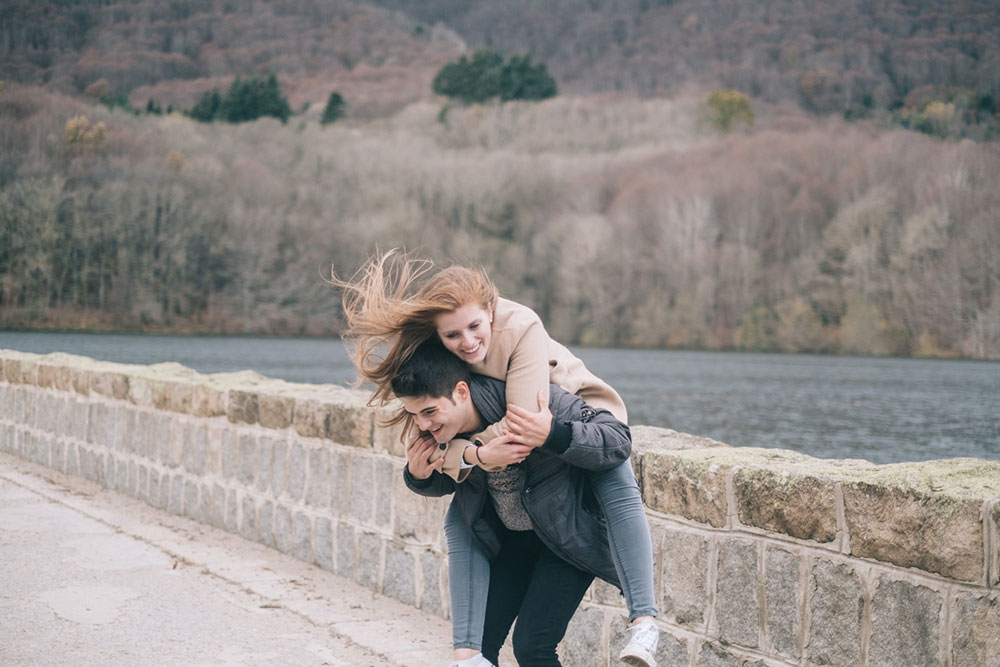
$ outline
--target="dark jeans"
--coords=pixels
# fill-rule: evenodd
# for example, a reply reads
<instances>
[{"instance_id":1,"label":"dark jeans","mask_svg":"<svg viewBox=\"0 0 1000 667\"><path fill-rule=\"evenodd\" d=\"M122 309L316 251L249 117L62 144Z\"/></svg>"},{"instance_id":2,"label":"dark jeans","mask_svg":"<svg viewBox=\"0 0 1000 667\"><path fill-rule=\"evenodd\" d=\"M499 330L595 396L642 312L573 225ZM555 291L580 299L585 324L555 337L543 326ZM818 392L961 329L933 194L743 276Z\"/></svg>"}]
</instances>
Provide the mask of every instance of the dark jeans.
<instances>
[{"instance_id":1,"label":"dark jeans","mask_svg":"<svg viewBox=\"0 0 1000 667\"><path fill-rule=\"evenodd\" d=\"M494 664L498 664L498 653L516 617L517 622L513 635L514 653L520 667L539 667L560 666L555 648L563 637L569 622L593 579L593 575L586 573L559 558L540 541L534 531L510 531L501 528L502 548L492 564L482 649L484 656Z\"/></svg>"}]
</instances>

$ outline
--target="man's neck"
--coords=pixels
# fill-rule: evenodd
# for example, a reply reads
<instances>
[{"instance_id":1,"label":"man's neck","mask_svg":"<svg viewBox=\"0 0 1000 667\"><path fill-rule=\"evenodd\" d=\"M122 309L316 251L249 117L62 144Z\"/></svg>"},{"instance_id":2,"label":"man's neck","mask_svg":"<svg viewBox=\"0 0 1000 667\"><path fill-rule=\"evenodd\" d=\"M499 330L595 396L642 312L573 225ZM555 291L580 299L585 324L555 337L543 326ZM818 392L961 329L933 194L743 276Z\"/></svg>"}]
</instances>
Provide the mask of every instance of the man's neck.
<instances>
[{"instance_id":1,"label":"man's neck","mask_svg":"<svg viewBox=\"0 0 1000 667\"><path fill-rule=\"evenodd\" d=\"M467 435L477 433L481 431L483 425L481 416L470 398L468 404L468 408L463 420L462 430L461 428L459 435Z\"/></svg>"}]
</instances>

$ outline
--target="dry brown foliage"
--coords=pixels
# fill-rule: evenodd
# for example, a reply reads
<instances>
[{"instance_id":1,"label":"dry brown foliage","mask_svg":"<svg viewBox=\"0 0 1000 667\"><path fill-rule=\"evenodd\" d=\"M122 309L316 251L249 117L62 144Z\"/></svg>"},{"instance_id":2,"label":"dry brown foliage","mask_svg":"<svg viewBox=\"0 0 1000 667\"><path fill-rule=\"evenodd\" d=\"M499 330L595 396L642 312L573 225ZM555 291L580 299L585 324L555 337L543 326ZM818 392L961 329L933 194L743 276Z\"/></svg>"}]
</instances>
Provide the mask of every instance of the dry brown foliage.
<instances>
[{"instance_id":1,"label":"dry brown foliage","mask_svg":"<svg viewBox=\"0 0 1000 667\"><path fill-rule=\"evenodd\" d=\"M347 276L378 249L402 246L443 263L454 261L484 265L505 295L538 308L554 337L569 343L836 352L1000 357L1000 187L1000 151L995 145L942 141L915 133L813 118L761 105L755 128L723 136L698 129L697 110L703 95L678 100L568 97L530 104L442 109L424 101L381 120L282 125L270 118L235 126L198 124L177 115L137 117L90 106L31 87L10 85L0 97L0 325L72 324L91 312L121 328L296 333L334 332L339 299L321 280L332 261ZM70 151L63 137L67 120L82 115L107 127L102 151Z\"/></svg>"}]
</instances>

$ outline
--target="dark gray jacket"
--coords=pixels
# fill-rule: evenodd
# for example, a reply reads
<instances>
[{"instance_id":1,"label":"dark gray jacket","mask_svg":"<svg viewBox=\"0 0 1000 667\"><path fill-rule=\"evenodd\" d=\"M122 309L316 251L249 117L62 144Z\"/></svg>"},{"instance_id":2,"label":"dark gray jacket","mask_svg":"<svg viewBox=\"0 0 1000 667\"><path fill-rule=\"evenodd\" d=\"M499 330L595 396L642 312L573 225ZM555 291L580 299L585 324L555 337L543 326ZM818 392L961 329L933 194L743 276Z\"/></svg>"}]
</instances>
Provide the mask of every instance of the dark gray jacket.
<instances>
[{"instance_id":1,"label":"dark gray jacket","mask_svg":"<svg viewBox=\"0 0 1000 667\"><path fill-rule=\"evenodd\" d=\"M631 453L630 430L605 410L591 408L580 398L552 384L550 388L549 408L553 415L552 429L546 443L532 452L522 464L526 474L520 497L538 536L555 554L579 568L620 587L609 546L605 521L589 486L586 472L610 469L625 462ZM436 472L424 480L414 479L406 468L403 476L408 487L416 493L427 496L441 496L452 493L462 516L491 561L501 549L497 529L501 524L489 499L486 472L477 466L461 484L447 476ZM506 412L505 383L485 376L473 375L470 387L473 403L486 424L498 422Z\"/></svg>"}]
</instances>

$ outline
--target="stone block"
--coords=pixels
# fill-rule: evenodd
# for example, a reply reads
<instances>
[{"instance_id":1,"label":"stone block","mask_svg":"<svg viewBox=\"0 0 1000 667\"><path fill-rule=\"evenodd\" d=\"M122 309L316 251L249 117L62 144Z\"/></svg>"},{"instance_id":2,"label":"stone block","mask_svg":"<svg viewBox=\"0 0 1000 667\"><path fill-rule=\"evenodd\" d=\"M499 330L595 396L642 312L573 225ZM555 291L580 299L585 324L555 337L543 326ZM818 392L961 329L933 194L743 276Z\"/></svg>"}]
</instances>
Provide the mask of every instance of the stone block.
<instances>
[{"instance_id":1,"label":"stone block","mask_svg":"<svg viewBox=\"0 0 1000 667\"><path fill-rule=\"evenodd\" d=\"M431 614L443 616L445 607L444 600L445 593L442 587L442 579L441 575L443 564L443 560L441 555L429 550L422 550L419 556L422 583L419 608Z\"/></svg>"},{"instance_id":2,"label":"stone block","mask_svg":"<svg viewBox=\"0 0 1000 667\"><path fill-rule=\"evenodd\" d=\"M395 462L389 458L376 458L374 463L375 469L374 473L375 481L375 525L380 528L389 528L392 521L392 502L394 485L400 483L403 466L402 462Z\"/></svg>"},{"instance_id":3,"label":"stone block","mask_svg":"<svg viewBox=\"0 0 1000 667\"><path fill-rule=\"evenodd\" d=\"M258 394L255 392L236 389L230 389L228 394L227 407L227 417L229 421L234 423L257 424L259 419L259 413Z\"/></svg>"},{"instance_id":4,"label":"stone block","mask_svg":"<svg viewBox=\"0 0 1000 667\"><path fill-rule=\"evenodd\" d=\"M881 577L872 597L872 631L868 663L872 667L897 667L901 665L931 665L938 661L942 599L939 593L927 587Z\"/></svg>"},{"instance_id":5,"label":"stone block","mask_svg":"<svg viewBox=\"0 0 1000 667\"><path fill-rule=\"evenodd\" d=\"M605 621L603 611L598 608L581 605L576 611L571 619L562 642L558 650L559 656L564 665L602 665L607 664L606 660L607 650L603 643Z\"/></svg>"},{"instance_id":6,"label":"stone block","mask_svg":"<svg viewBox=\"0 0 1000 667\"><path fill-rule=\"evenodd\" d=\"M116 468L114 458L109 454L107 455L101 454L100 457L102 464L99 471L99 484L112 491L115 487L115 472Z\"/></svg>"},{"instance_id":7,"label":"stone block","mask_svg":"<svg viewBox=\"0 0 1000 667\"><path fill-rule=\"evenodd\" d=\"M275 547L283 553L290 554L293 546L293 537L292 514L290 510L287 506L280 504L275 505L274 520L274 539Z\"/></svg>"},{"instance_id":8,"label":"stone block","mask_svg":"<svg viewBox=\"0 0 1000 667\"><path fill-rule=\"evenodd\" d=\"M282 439L273 441L273 453L270 486L273 495L278 496L284 492L286 487L287 471L287 464L289 448L288 442Z\"/></svg>"},{"instance_id":9,"label":"stone block","mask_svg":"<svg viewBox=\"0 0 1000 667\"><path fill-rule=\"evenodd\" d=\"M766 555L766 632L772 650L797 659L801 653L798 646L798 636L801 625L798 590L800 561L798 555L779 548L768 548Z\"/></svg>"},{"instance_id":10,"label":"stone block","mask_svg":"<svg viewBox=\"0 0 1000 667\"><path fill-rule=\"evenodd\" d=\"M292 518L292 548L291 552L294 557L305 562L311 563L315 563L315 555L313 549L313 533L312 522L309 516L302 512L295 512Z\"/></svg>"},{"instance_id":11,"label":"stone block","mask_svg":"<svg viewBox=\"0 0 1000 667\"><path fill-rule=\"evenodd\" d=\"M211 513L209 519L209 524L215 527L222 529L226 529L226 489L217 483L212 485L212 500Z\"/></svg>"},{"instance_id":12,"label":"stone block","mask_svg":"<svg viewBox=\"0 0 1000 667\"><path fill-rule=\"evenodd\" d=\"M70 369L70 379L73 391L83 396L90 396L90 385L91 371L85 368L75 367Z\"/></svg>"},{"instance_id":13,"label":"stone block","mask_svg":"<svg viewBox=\"0 0 1000 667\"><path fill-rule=\"evenodd\" d=\"M147 500L148 504L159 509L164 509L160 495L160 473L156 468L150 467L148 475Z\"/></svg>"},{"instance_id":14,"label":"stone block","mask_svg":"<svg viewBox=\"0 0 1000 667\"><path fill-rule=\"evenodd\" d=\"M120 493L128 495L129 491L128 468L128 461L121 459L117 459L109 454L109 459L115 459L115 474L116 490Z\"/></svg>"},{"instance_id":15,"label":"stone block","mask_svg":"<svg viewBox=\"0 0 1000 667\"><path fill-rule=\"evenodd\" d=\"M62 367L54 363L44 361L40 361L36 367L36 379L38 387L47 388L56 388L56 374ZM4 379L4 372L0 366L0 380ZM0 365L4 362L0 359Z\"/></svg>"},{"instance_id":16,"label":"stone block","mask_svg":"<svg viewBox=\"0 0 1000 667\"><path fill-rule=\"evenodd\" d=\"M221 474L222 470L222 444L224 439L224 435L230 428L227 422L223 427L217 424L206 424L206 430L205 451L204 474L217 476Z\"/></svg>"},{"instance_id":17,"label":"stone block","mask_svg":"<svg viewBox=\"0 0 1000 667\"><path fill-rule=\"evenodd\" d=\"M190 382L178 380L165 383L165 391L167 399L167 404L166 409L172 412L184 414L190 414L193 412L194 396L194 389L195 385Z\"/></svg>"},{"instance_id":18,"label":"stone block","mask_svg":"<svg viewBox=\"0 0 1000 667\"><path fill-rule=\"evenodd\" d=\"M721 544L719 554L717 591L715 607L720 640L728 644L736 644L752 648L759 646L760 610L757 594L758 586L758 550L756 542L738 539L728 539Z\"/></svg>"},{"instance_id":19,"label":"stone block","mask_svg":"<svg viewBox=\"0 0 1000 667\"><path fill-rule=\"evenodd\" d=\"M259 537L257 529L257 514L254 500L251 496L247 495L242 498L242 510L241 514L242 518L239 533L243 538L252 541L257 541Z\"/></svg>"},{"instance_id":20,"label":"stone block","mask_svg":"<svg viewBox=\"0 0 1000 667\"><path fill-rule=\"evenodd\" d=\"M67 475L79 476L80 472L78 452L76 444L69 442L66 446L65 471Z\"/></svg>"},{"instance_id":21,"label":"stone block","mask_svg":"<svg viewBox=\"0 0 1000 667\"><path fill-rule=\"evenodd\" d=\"M260 436L258 439L257 460L256 489L262 492L267 490L272 481L273 475L274 440L266 436Z\"/></svg>"},{"instance_id":22,"label":"stone block","mask_svg":"<svg viewBox=\"0 0 1000 667\"><path fill-rule=\"evenodd\" d=\"M170 487L170 500L169 511L176 515L181 515L183 510L184 490L184 480L181 474L176 474L171 478Z\"/></svg>"},{"instance_id":23,"label":"stone block","mask_svg":"<svg viewBox=\"0 0 1000 667\"><path fill-rule=\"evenodd\" d=\"M239 512L240 508L239 499L239 495L235 489L229 489L227 493L225 509L225 530L236 535L239 529Z\"/></svg>"},{"instance_id":24,"label":"stone block","mask_svg":"<svg viewBox=\"0 0 1000 667\"><path fill-rule=\"evenodd\" d=\"M395 511L394 536L404 540L429 545L436 544L440 539L446 508L449 503L447 499L425 497L412 493L400 479L393 482L391 489Z\"/></svg>"},{"instance_id":25,"label":"stone block","mask_svg":"<svg viewBox=\"0 0 1000 667\"><path fill-rule=\"evenodd\" d=\"M313 550L315 557L315 563L324 570L333 571L333 526L331 520L325 517L318 517L315 522L313 542Z\"/></svg>"},{"instance_id":26,"label":"stone block","mask_svg":"<svg viewBox=\"0 0 1000 667\"><path fill-rule=\"evenodd\" d=\"M166 450L169 446L169 440L171 436L172 424L172 418L168 415L161 412L157 412L152 414L151 424L152 428L148 445L147 455L150 460L161 461L166 457Z\"/></svg>"},{"instance_id":27,"label":"stone block","mask_svg":"<svg viewBox=\"0 0 1000 667\"><path fill-rule=\"evenodd\" d=\"M762 660L758 661L751 661L750 659L742 657L731 651L711 643L701 643L698 649L696 667L766 667L766 663Z\"/></svg>"},{"instance_id":28,"label":"stone block","mask_svg":"<svg viewBox=\"0 0 1000 667\"><path fill-rule=\"evenodd\" d=\"M180 420L170 420L168 431L168 435L165 441L160 441L159 455L159 459L162 464L171 468L179 468L182 464L184 460L185 441L187 441L190 425Z\"/></svg>"},{"instance_id":29,"label":"stone block","mask_svg":"<svg viewBox=\"0 0 1000 667\"><path fill-rule=\"evenodd\" d=\"M680 625L700 625L704 622L707 602L707 575L709 567L709 542L704 536L669 528L655 527L652 532L654 540L654 549L659 545L662 553L661 566L661 577L663 596L660 610L664 618L672 619Z\"/></svg>"},{"instance_id":30,"label":"stone block","mask_svg":"<svg viewBox=\"0 0 1000 667\"><path fill-rule=\"evenodd\" d=\"M348 403L335 403L330 406L329 436L334 442L344 445L365 448L371 448L373 444L374 414L372 409L367 407L362 399L356 398Z\"/></svg>"},{"instance_id":31,"label":"stone block","mask_svg":"<svg viewBox=\"0 0 1000 667\"><path fill-rule=\"evenodd\" d=\"M396 413L396 408L392 407L376 408L374 417L375 425L373 431L373 446L376 452L383 452L401 459L406 459L405 444L401 438L402 430L402 425L388 426L383 425L384 419Z\"/></svg>"},{"instance_id":32,"label":"stone block","mask_svg":"<svg viewBox=\"0 0 1000 667\"><path fill-rule=\"evenodd\" d=\"M986 554L988 574L987 586L996 587L1000 582L1000 497L984 505L984 523L991 537L989 541L992 547L991 552Z\"/></svg>"},{"instance_id":33,"label":"stone block","mask_svg":"<svg viewBox=\"0 0 1000 667\"><path fill-rule=\"evenodd\" d=\"M595 603L604 605L610 607L619 607L622 614L628 614L623 595L620 589L600 579L595 578L588 591L589 599Z\"/></svg>"},{"instance_id":34,"label":"stone block","mask_svg":"<svg viewBox=\"0 0 1000 667\"><path fill-rule=\"evenodd\" d=\"M188 430L186 442L183 449L183 463L185 470L194 475L201 476L206 475L206 468L208 445L208 430L205 424L196 422L192 424Z\"/></svg>"},{"instance_id":35,"label":"stone block","mask_svg":"<svg viewBox=\"0 0 1000 667\"><path fill-rule=\"evenodd\" d=\"M230 429L224 431L222 435L221 460L221 469L223 478L228 479L235 479L237 474L239 458L239 434L234 430Z\"/></svg>"},{"instance_id":36,"label":"stone block","mask_svg":"<svg viewBox=\"0 0 1000 667\"><path fill-rule=\"evenodd\" d=\"M137 482L136 497L148 503L149 501L149 495L148 486L149 482L148 477L148 468L142 464L137 465Z\"/></svg>"},{"instance_id":37,"label":"stone block","mask_svg":"<svg viewBox=\"0 0 1000 667\"><path fill-rule=\"evenodd\" d=\"M749 466L737 468L734 472L734 485L739 518L743 524L803 539L826 543L834 541L837 535L835 489L836 482L828 476L805 469Z\"/></svg>"},{"instance_id":38,"label":"stone block","mask_svg":"<svg viewBox=\"0 0 1000 667\"><path fill-rule=\"evenodd\" d=\"M809 635L806 645L806 653L810 662L819 665L858 665L861 660L861 628L864 609L864 586L862 580L849 565L839 564L826 560L816 560L810 578L809 604L811 615Z\"/></svg>"},{"instance_id":39,"label":"stone block","mask_svg":"<svg viewBox=\"0 0 1000 667\"><path fill-rule=\"evenodd\" d=\"M307 457L305 449L301 443L292 441L287 462L287 474L285 487L286 495L297 502L303 498L307 469Z\"/></svg>"},{"instance_id":40,"label":"stone block","mask_svg":"<svg viewBox=\"0 0 1000 667\"><path fill-rule=\"evenodd\" d=\"M212 525L212 518L213 502L212 489L209 484L202 482L200 485L200 506L198 509L198 515L197 520L206 525Z\"/></svg>"},{"instance_id":41,"label":"stone block","mask_svg":"<svg viewBox=\"0 0 1000 667\"><path fill-rule=\"evenodd\" d=\"M351 579L355 578L357 571L357 540L356 531L352 525L340 522L337 526L336 535L337 539L336 546L336 552L335 573L339 576Z\"/></svg>"},{"instance_id":42,"label":"stone block","mask_svg":"<svg viewBox=\"0 0 1000 667\"><path fill-rule=\"evenodd\" d=\"M994 592L989 595L962 592L958 594L954 602L952 628L952 664L956 667L963 665L981 665L985 667L1000 667L1000 592Z\"/></svg>"},{"instance_id":43,"label":"stone block","mask_svg":"<svg viewBox=\"0 0 1000 667\"><path fill-rule=\"evenodd\" d=\"M205 382L200 382L192 385L191 396L191 414L198 417L215 417L227 414L226 396L224 391Z\"/></svg>"},{"instance_id":44,"label":"stone block","mask_svg":"<svg viewBox=\"0 0 1000 667\"><path fill-rule=\"evenodd\" d=\"M368 525L372 523L375 495L374 462L368 456L358 456L352 458L350 474L350 517L361 524Z\"/></svg>"},{"instance_id":45,"label":"stone block","mask_svg":"<svg viewBox=\"0 0 1000 667\"><path fill-rule=\"evenodd\" d=\"M127 493L132 497L137 497L138 473L138 465L133 461L128 461L128 466L127 475L128 479L127 488Z\"/></svg>"},{"instance_id":46,"label":"stone block","mask_svg":"<svg viewBox=\"0 0 1000 667\"><path fill-rule=\"evenodd\" d=\"M330 491L329 487L330 477L329 467L330 463L329 450L324 446L310 448L308 455L308 471L305 501L308 505L318 508L328 508L330 501Z\"/></svg>"},{"instance_id":47,"label":"stone block","mask_svg":"<svg viewBox=\"0 0 1000 667\"><path fill-rule=\"evenodd\" d=\"M170 503L172 492L172 481L169 475L157 472L158 486L159 492L156 507L165 511L169 511Z\"/></svg>"},{"instance_id":48,"label":"stone block","mask_svg":"<svg viewBox=\"0 0 1000 667\"><path fill-rule=\"evenodd\" d=\"M186 480L184 487L184 514L188 517L195 520L199 519L199 491L197 483L192 480Z\"/></svg>"},{"instance_id":49,"label":"stone block","mask_svg":"<svg viewBox=\"0 0 1000 667\"><path fill-rule=\"evenodd\" d=\"M260 393L258 397L259 422L263 427L273 429L287 429L292 424L295 401L292 397L274 394Z\"/></svg>"},{"instance_id":50,"label":"stone block","mask_svg":"<svg viewBox=\"0 0 1000 667\"><path fill-rule=\"evenodd\" d=\"M272 502L266 501L261 506L258 512L257 519L258 541L266 546L275 547L274 520L274 506Z\"/></svg>"},{"instance_id":51,"label":"stone block","mask_svg":"<svg viewBox=\"0 0 1000 667\"><path fill-rule=\"evenodd\" d=\"M1000 463L969 459L952 459L912 464L898 464L882 466L862 480L843 485L846 519L853 555L915 568L965 582L983 583L984 538L981 512L985 499L1000 496Z\"/></svg>"},{"instance_id":52,"label":"stone block","mask_svg":"<svg viewBox=\"0 0 1000 667\"><path fill-rule=\"evenodd\" d=\"M256 463L258 462L257 447L257 439L255 434L248 432L242 432L239 437L238 451L237 480L245 486L251 486L254 484Z\"/></svg>"},{"instance_id":53,"label":"stone block","mask_svg":"<svg viewBox=\"0 0 1000 667\"><path fill-rule=\"evenodd\" d=\"M349 514L350 500L350 477L351 461L355 456L333 449L330 455L330 470L331 512L337 517L345 517Z\"/></svg>"},{"instance_id":54,"label":"stone block","mask_svg":"<svg viewBox=\"0 0 1000 667\"><path fill-rule=\"evenodd\" d=\"M105 439L107 431L107 405L100 403L90 403L88 410L88 418L86 432L86 441L94 445L106 446Z\"/></svg>"},{"instance_id":55,"label":"stone block","mask_svg":"<svg viewBox=\"0 0 1000 667\"><path fill-rule=\"evenodd\" d=\"M725 479L730 465L722 463L723 457L713 458L710 453L728 451L720 449L694 450L701 456L693 457L685 456L686 452L645 452L641 469L644 501L650 509L719 527L725 526L728 512Z\"/></svg>"},{"instance_id":56,"label":"stone block","mask_svg":"<svg viewBox=\"0 0 1000 667\"><path fill-rule=\"evenodd\" d=\"M362 531L358 537L358 566L356 581L360 584L379 593L379 585L381 577L381 570L384 544L382 538L376 534Z\"/></svg>"},{"instance_id":57,"label":"stone block","mask_svg":"<svg viewBox=\"0 0 1000 667\"><path fill-rule=\"evenodd\" d=\"M90 381L90 387L93 392L107 397L119 400L127 399L129 392L129 376L122 372L109 370L96 370L91 374Z\"/></svg>"},{"instance_id":58,"label":"stone block","mask_svg":"<svg viewBox=\"0 0 1000 667\"><path fill-rule=\"evenodd\" d=\"M153 391L148 378L137 375L130 375L128 385L128 393L127 398L133 404L140 407L152 407L154 403L153 396Z\"/></svg>"},{"instance_id":59,"label":"stone block","mask_svg":"<svg viewBox=\"0 0 1000 667\"><path fill-rule=\"evenodd\" d=\"M382 593L387 596L410 606L416 606L416 561L413 555L400 545L390 542L386 544L385 555L385 570Z\"/></svg>"},{"instance_id":60,"label":"stone block","mask_svg":"<svg viewBox=\"0 0 1000 667\"><path fill-rule=\"evenodd\" d=\"M329 431L330 412L329 403L317 398L300 397L295 400L293 408L293 424L295 432L304 437L323 438L328 437Z\"/></svg>"}]
</instances>

